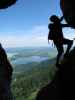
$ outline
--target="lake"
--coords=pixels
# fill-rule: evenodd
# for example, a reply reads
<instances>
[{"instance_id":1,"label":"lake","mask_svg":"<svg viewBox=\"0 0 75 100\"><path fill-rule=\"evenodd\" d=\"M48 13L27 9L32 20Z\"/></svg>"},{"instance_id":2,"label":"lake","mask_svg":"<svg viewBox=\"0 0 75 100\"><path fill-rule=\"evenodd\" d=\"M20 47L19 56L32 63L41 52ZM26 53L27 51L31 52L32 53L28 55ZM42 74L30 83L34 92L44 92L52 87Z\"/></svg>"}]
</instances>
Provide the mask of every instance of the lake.
<instances>
[{"instance_id":1,"label":"lake","mask_svg":"<svg viewBox=\"0 0 75 100\"><path fill-rule=\"evenodd\" d=\"M26 64L34 62L40 63L39 62L54 58L56 56L56 52L55 49L53 49L45 47L46 48L15 48L7 49L7 53L8 57L10 60L12 64L16 64L17 65L22 64Z\"/></svg>"},{"instance_id":2,"label":"lake","mask_svg":"<svg viewBox=\"0 0 75 100\"><path fill-rule=\"evenodd\" d=\"M15 60L10 63L18 65L21 64L25 64L34 62L38 62L38 63L42 61L50 59L48 57L44 57L36 56L32 56L30 57L20 58Z\"/></svg>"}]
</instances>

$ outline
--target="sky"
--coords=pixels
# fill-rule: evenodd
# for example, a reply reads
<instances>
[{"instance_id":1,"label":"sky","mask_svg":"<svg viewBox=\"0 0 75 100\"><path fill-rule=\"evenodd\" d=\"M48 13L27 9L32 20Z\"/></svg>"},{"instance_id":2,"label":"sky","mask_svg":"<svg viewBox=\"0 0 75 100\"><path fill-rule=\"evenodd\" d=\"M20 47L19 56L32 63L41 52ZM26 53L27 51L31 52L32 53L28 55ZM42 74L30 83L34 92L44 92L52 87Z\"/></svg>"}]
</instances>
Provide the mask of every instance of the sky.
<instances>
[{"instance_id":1,"label":"sky","mask_svg":"<svg viewBox=\"0 0 75 100\"><path fill-rule=\"evenodd\" d=\"M4 10L0 10L0 41L4 47L31 47L36 46L34 47L41 46L39 47L44 46L49 46L47 39L48 33L48 29L49 17L53 14L55 14L59 16L60 18L62 15L62 13L60 9L60 0L17 0L17 3L14 5ZM75 31L74 29L66 28L62 30L64 31L63 32L65 36L66 37L71 38L75 37L74 33Z\"/></svg>"}]
</instances>

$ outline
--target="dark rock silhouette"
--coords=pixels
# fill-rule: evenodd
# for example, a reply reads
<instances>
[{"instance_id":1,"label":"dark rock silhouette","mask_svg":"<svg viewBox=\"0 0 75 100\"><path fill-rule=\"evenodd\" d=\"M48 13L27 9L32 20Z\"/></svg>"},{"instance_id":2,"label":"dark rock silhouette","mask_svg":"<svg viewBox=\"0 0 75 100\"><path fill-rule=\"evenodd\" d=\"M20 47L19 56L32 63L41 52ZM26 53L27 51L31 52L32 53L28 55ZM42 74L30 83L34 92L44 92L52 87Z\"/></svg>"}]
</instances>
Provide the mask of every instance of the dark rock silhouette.
<instances>
[{"instance_id":1,"label":"dark rock silhouette","mask_svg":"<svg viewBox=\"0 0 75 100\"><path fill-rule=\"evenodd\" d=\"M10 87L12 78L12 74L13 70L11 65L8 60L7 57L7 56L5 51L2 47L0 43L0 100L12 100L11 88Z\"/></svg>"},{"instance_id":2,"label":"dark rock silhouette","mask_svg":"<svg viewBox=\"0 0 75 100\"><path fill-rule=\"evenodd\" d=\"M39 91L37 95L36 100L66 100L71 99L69 100L75 99L75 91L74 93L75 89L75 47L69 54L68 56L64 58L59 69L56 71L56 74L53 79L48 85L44 87Z\"/></svg>"},{"instance_id":3,"label":"dark rock silhouette","mask_svg":"<svg viewBox=\"0 0 75 100\"><path fill-rule=\"evenodd\" d=\"M12 5L15 4L17 0L0 0L0 9L4 9L7 8Z\"/></svg>"},{"instance_id":4,"label":"dark rock silhouette","mask_svg":"<svg viewBox=\"0 0 75 100\"><path fill-rule=\"evenodd\" d=\"M75 0L60 0L60 6L63 13L64 17L66 20L68 24L73 25L74 29L75 27Z\"/></svg>"}]
</instances>

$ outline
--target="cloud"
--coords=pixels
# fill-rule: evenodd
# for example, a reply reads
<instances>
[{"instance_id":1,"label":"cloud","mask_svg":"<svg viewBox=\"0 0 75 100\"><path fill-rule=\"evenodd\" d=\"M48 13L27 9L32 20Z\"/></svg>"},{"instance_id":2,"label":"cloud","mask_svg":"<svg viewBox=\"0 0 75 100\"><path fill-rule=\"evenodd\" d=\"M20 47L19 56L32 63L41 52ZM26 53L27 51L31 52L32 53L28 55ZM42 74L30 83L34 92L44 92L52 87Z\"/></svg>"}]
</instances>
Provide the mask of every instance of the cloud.
<instances>
[{"instance_id":1,"label":"cloud","mask_svg":"<svg viewBox=\"0 0 75 100\"><path fill-rule=\"evenodd\" d=\"M32 29L24 31L23 33L18 33L20 34L16 33L18 34L15 33L15 35L13 34L9 35L11 34L8 35L6 34L4 35L0 35L0 41L3 45L5 47L17 47L32 46L47 46L48 44L47 39L48 31L47 26L43 25L39 25L41 26L34 26Z\"/></svg>"},{"instance_id":2,"label":"cloud","mask_svg":"<svg viewBox=\"0 0 75 100\"><path fill-rule=\"evenodd\" d=\"M70 39L71 39L75 38L75 29L69 28L64 28L63 31L64 36Z\"/></svg>"}]
</instances>

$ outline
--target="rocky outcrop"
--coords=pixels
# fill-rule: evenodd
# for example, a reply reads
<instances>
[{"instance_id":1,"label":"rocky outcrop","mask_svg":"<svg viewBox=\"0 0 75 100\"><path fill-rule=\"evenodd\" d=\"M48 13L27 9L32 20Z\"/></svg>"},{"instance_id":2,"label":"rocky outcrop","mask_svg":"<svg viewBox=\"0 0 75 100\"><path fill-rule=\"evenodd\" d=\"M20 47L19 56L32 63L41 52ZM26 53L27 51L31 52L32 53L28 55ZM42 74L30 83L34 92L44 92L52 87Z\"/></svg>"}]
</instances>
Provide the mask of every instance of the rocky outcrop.
<instances>
[{"instance_id":1,"label":"rocky outcrop","mask_svg":"<svg viewBox=\"0 0 75 100\"><path fill-rule=\"evenodd\" d=\"M11 86L12 74L13 70L11 65L8 60L7 57L6 53L2 46L0 44L0 100L12 100L13 96L12 98L11 90Z\"/></svg>"},{"instance_id":2,"label":"rocky outcrop","mask_svg":"<svg viewBox=\"0 0 75 100\"><path fill-rule=\"evenodd\" d=\"M60 0L60 6L65 19L66 19L67 23L71 25L75 28L75 0Z\"/></svg>"},{"instance_id":3,"label":"rocky outcrop","mask_svg":"<svg viewBox=\"0 0 75 100\"><path fill-rule=\"evenodd\" d=\"M4 9L7 8L12 5L15 4L17 0L0 0L0 9Z\"/></svg>"},{"instance_id":4,"label":"rocky outcrop","mask_svg":"<svg viewBox=\"0 0 75 100\"><path fill-rule=\"evenodd\" d=\"M55 75L53 79L48 85L44 87L39 91L37 95L36 100L66 100L71 99L69 100L75 99L75 47L69 54L68 56L64 58L58 70L57 70Z\"/></svg>"}]
</instances>

